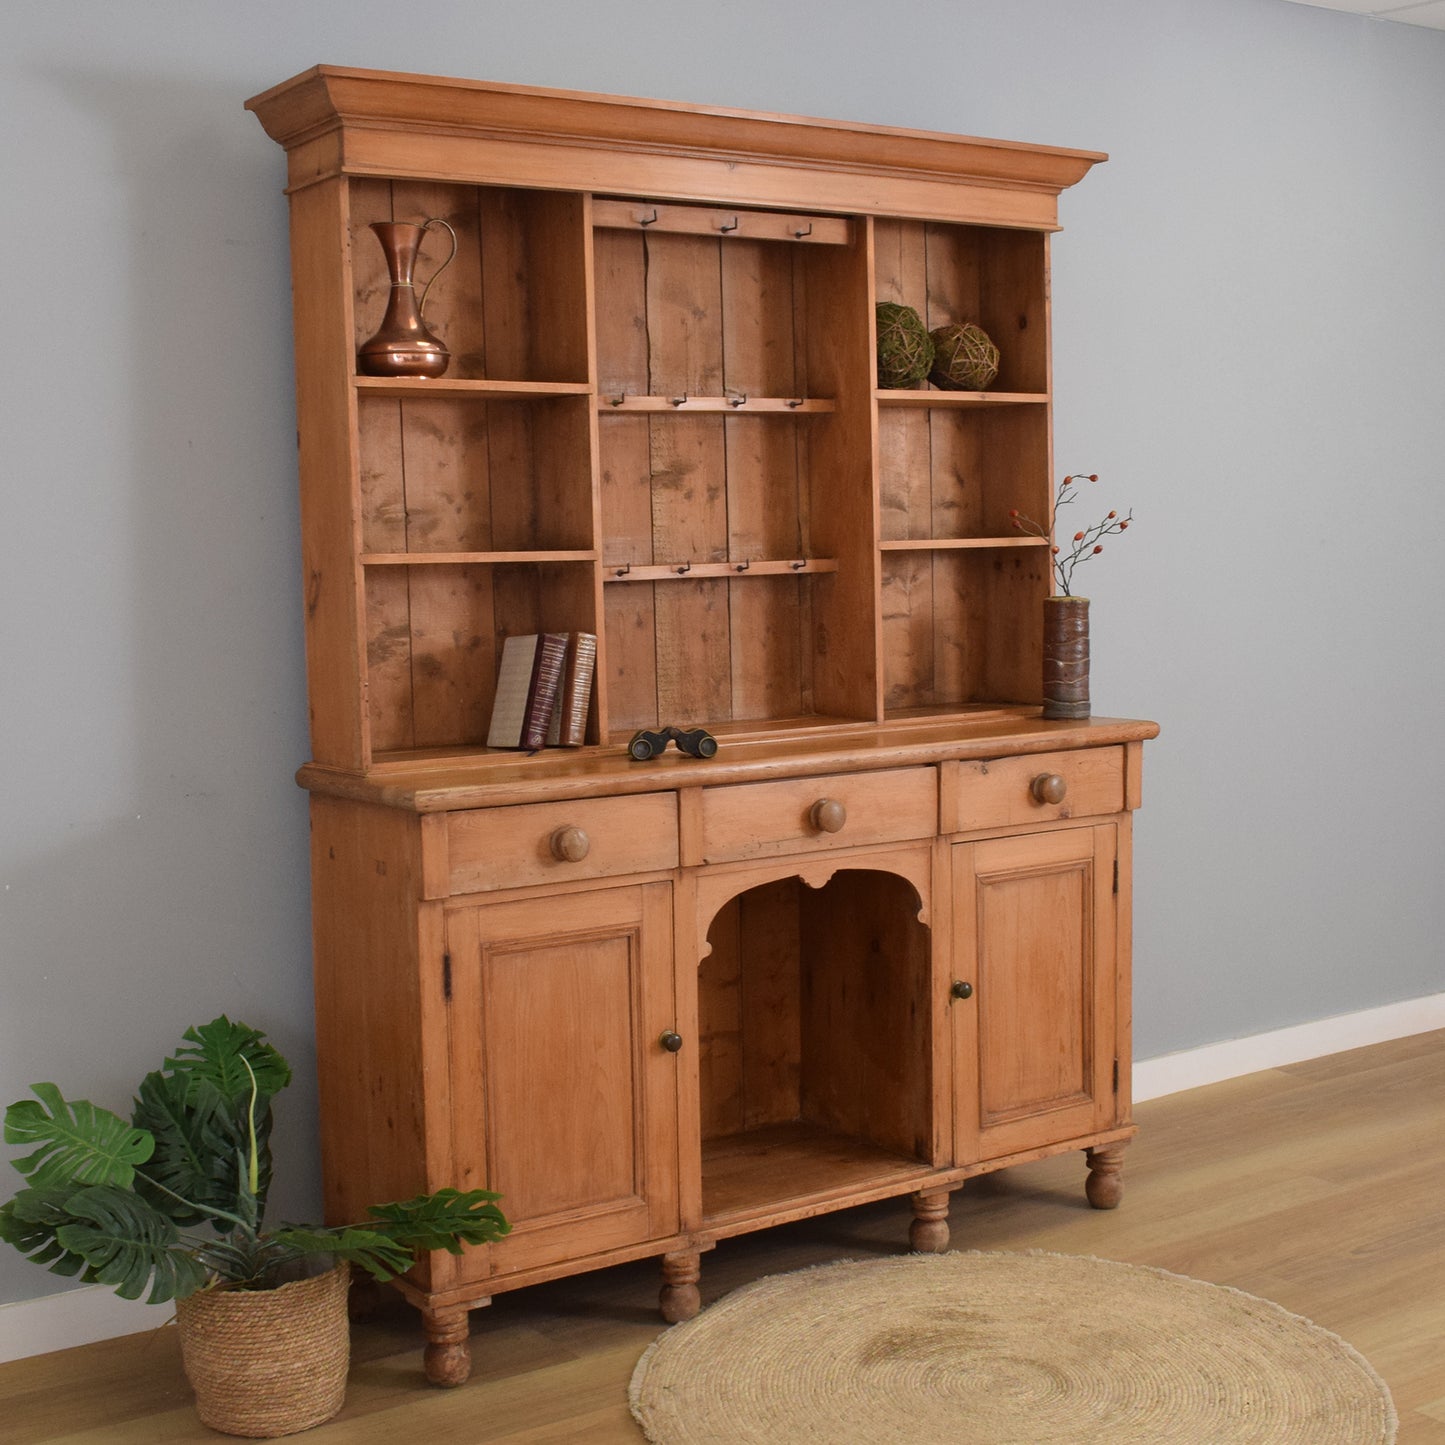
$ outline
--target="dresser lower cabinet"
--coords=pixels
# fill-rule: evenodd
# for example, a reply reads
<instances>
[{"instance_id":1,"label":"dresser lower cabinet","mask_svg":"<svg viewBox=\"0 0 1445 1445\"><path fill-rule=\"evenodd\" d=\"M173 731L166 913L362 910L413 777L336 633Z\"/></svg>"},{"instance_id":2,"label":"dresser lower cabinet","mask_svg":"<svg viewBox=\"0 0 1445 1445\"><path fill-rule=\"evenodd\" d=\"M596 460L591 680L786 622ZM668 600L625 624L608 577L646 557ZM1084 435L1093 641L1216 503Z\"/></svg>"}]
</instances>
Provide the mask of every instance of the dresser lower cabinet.
<instances>
[{"instance_id":1,"label":"dresser lower cabinet","mask_svg":"<svg viewBox=\"0 0 1445 1445\"><path fill-rule=\"evenodd\" d=\"M460 1189L487 1188L502 1194L511 1234L456 1261L447 1299L424 1304L429 1334L428 1374L441 1381L466 1370L467 1310L495 1276L543 1278L570 1270L570 1261L619 1259L678 1230L677 1055L666 1046L675 1036L671 884L656 882L499 903L470 903L446 910L443 982L451 1182Z\"/></svg>"},{"instance_id":2,"label":"dresser lower cabinet","mask_svg":"<svg viewBox=\"0 0 1445 1445\"><path fill-rule=\"evenodd\" d=\"M336 1221L363 1217L366 1204L449 1186L497 1191L512 1232L491 1246L427 1256L399 1286L424 1313L429 1378L454 1385L468 1374L468 1313L500 1291L648 1255L662 1257L662 1315L679 1320L697 1311L702 1255L729 1236L874 1199L908 1198L913 1249L947 1248L949 1194L976 1174L1073 1148L1087 1154L1087 1197L1100 1209L1119 1203L1122 1149L1133 1133L1129 1101L1129 814L1138 797L1137 743L997 758L710 781L696 770L671 789L447 810L313 795L313 849L320 1082L328 1214Z\"/></svg>"},{"instance_id":3,"label":"dresser lower cabinet","mask_svg":"<svg viewBox=\"0 0 1445 1445\"><path fill-rule=\"evenodd\" d=\"M1119 1201L1118 1165L1124 1140L1106 1137L1127 1120L1128 972L1119 945L1119 824L1109 823L954 844L950 852L955 981L951 984L955 1091L953 1133L954 1160L984 1168L1050 1151L1059 1141L1095 1135L1100 1142L1089 1150L1089 1198L1099 1208Z\"/></svg>"}]
</instances>

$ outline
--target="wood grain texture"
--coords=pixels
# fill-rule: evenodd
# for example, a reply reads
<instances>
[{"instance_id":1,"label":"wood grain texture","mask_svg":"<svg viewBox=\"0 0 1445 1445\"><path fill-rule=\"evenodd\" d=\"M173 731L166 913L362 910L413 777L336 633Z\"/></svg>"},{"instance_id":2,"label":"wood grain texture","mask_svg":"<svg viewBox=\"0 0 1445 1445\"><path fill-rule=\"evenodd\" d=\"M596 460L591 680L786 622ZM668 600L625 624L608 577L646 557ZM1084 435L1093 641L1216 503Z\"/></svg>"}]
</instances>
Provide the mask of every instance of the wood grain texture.
<instances>
[{"instance_id":1,"label":"wood grain texture","mask_svg":"<svg viewBox=\"0 0 1445 1445\"><path fill-rule=\"evenodd\" d=\"M955 1160L960 1163L993 1158L1127 1122L1129 1101L1114 1086L1116 983L1116 898L1112 876L1117 844L1113 827L1104 824L954 846L953 911L954 976L973 985L973 996L951 1002L955 1047Z\"/></svg>"},{"instance_id":2,"label":"wood grain texture","mask_svg":"<svg viewBox=\"0 0 1445 1445\"><path fill-rule=\"evenodd\" d=\"M500 1191L513 1231L506 1239L465 1256L461 1267L476 1279L484 1256L487 1272L525 1268L667 1236L677 1224L676 1056L660 1048L659 1035L673 1025L670 885L663 883L453 910L446 930L453 988L448 1011L454 1169L457 1187L487 1187Z\"/></svg>"},{"instance_id":3,"label":"wood grain texture","mask_svg":"<svg viewBox=\"0 0 1445 1445\"><path fill-rule=\"evenodd\" d=\"M905 769L850 776L844 775L705 789L702 800L703 856L710 863L931 837L937 823L937 783L932 769ZM811 812L816 804L829 799L842 804L846 815L841 827L832 832L817 825Z\"/></svg>"},{"instance_id":4,"label":"wood grain texture","mask_svg":"<svg viewBox=\"0 0 1445 1445\"><path fill-rule=\"evenodd\" d=\"M1121 748L1101 748L959 764L955 772L957 831L1037 823L1119 812L1124 806L1124 756ZM1056 776L1064 785L1063 797L1056 803L1045 802L1032 787L1037 778Z\"/></svg>"},{"instance_id":5,"label":"wood grain texture","mask_svg":"<svg viewBox=\"0 0 1445 1445\"><path fill-rule=\"evenodd\" d=\"M820 173L836 167L852 180L851 194L879 196L878 210L916 213L888 193L890 180L907 185L914 174L937 179L961 193L980 181L1014 192L1018 208L1053 196L1105 158L1101 153L666 101L318 65L246 102L273 139L291 147L347 119L350 161L360 169L369 169L403 129L412 143L412 166L424 172L441 151L459 150L484 166L498 164L479 142L506 149L497 137L520 130L544 140L554 153L575 136L596 135L620 143L621 159L630 153L654 174L663 175L668 152L691 151L713 176L713 189L731 191L717 161L740 154L768 158L775 170L794 160ZM606 185L601 151L578 182L630 194L650 194L648 185ZM781 184L806 192L795 174L780 177ZM462 174L455 168L440 167L437 173Z\"/></svg>"},{"instance_id":6,"label":"wood grain texture","mask_svg":"<svg viewBox=\"0 0 1445 1445\"><path fill-rule=\"evenodd\" d=\"M311 808L311 826L318 1088L323 1115L322 1151L326 1169L325 1215L330 1223L363 1220L369 1205L417 1195L442 1162L437 1157L438 1127L446 1111L446 1091L425 1096L408 1082L421 1070L422 1026L439 1000L441 979L426 974L425 929L411 907L422 892L420 831L398 811L315 796Z\"/></svg>"},{"instance_id":7,"label":"wood grain texture","mask_svg":"<svg viewBox=\"0 0 1445 1445\"><path fill-rule=\"evenodd\" d=\"M447 815L450 892L465 894L536 885L550 886L569 879L603 877L675 868L678 860L676 800L671 793L530 805L509 809L481 809ZM567 829L580 830L585 836L580 857L564 859L555 855L553 837Z\"/></svg>"}]
</instances>

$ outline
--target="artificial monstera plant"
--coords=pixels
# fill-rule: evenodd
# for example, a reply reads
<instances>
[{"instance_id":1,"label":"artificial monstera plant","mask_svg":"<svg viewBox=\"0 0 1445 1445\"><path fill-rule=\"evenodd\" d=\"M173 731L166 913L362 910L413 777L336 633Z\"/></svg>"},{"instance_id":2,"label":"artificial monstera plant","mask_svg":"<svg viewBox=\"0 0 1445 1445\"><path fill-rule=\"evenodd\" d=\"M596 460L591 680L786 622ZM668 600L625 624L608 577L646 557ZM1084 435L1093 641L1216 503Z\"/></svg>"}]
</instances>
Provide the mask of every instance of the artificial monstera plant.
<instances>
[{"instance_id":1,"label":"artificial monstera plant","mask_svg":"<svg viewBox=\"0 0 1445 1445\"><path fill-rule=\"evenodd\" d=\"M112 1286L121 1297L157 1303L185 1297L210 1284L252 1290L270 1289L304 1271L308 1260L321 1255L349 1262L383 1281L409 1269L418 1251L448 1250L498 1239L511 1228L488 1191L449 1189L371 1208L366 1223L322 1228L264 1225L266 1196L271 1182L271 1100L290 1082L290 1068L261 1031L223 1016L185 1032L182 1045L140 1084L129 1121L87 1101L68 1101L51 1082L33 1085L34 1098L11 1104L5 1113L4 1140L33 1150L12 1162L27 1184L0 1209L0 1238L54 1273Z\"/></svg>"}]
</instances>

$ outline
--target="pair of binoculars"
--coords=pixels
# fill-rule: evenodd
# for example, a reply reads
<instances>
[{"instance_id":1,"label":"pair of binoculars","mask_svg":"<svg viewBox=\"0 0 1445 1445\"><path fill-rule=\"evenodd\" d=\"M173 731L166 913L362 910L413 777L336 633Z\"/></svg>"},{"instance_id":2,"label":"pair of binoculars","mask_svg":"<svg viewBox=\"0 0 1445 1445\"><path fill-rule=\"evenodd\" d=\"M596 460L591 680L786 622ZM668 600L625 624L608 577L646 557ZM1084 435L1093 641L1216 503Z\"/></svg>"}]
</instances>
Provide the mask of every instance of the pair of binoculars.
<instances>
[{"instance_id":1,"label":"pair of binoculars","mask_svg":"<svg viewBox=\"0 0 1445 1445\"><path fill-rule=\"evenodd\" d=\"M637 761L646 761L665 750L669 742L675 742L679 750L686 755L702 758L711 758L717 753L718 745L714 737L702 728L685 730L670 726L657 730L639 730L632 738L628 747L630 757Z\"/></svg>"}]
</instances>

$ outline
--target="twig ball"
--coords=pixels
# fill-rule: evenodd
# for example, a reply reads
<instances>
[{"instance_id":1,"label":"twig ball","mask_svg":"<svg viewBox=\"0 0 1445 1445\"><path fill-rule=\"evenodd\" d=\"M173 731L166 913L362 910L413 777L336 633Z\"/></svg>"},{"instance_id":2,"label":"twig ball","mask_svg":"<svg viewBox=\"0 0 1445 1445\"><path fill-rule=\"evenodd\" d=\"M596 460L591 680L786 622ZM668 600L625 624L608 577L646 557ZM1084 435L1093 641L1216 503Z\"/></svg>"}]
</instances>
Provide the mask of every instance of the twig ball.
<instances>
[{"instance_id":1,"label":"twig ball","mask_svg":"<svg viewBox=\"0 0 1445 1445\"><path fill-rule=\"evenodd\" d=\"M884 302L876 305L878 376L879 388L899 389L916 387L927 377L935 355L934 342L915 309L898 303Z\"/></svg>"},{"instance_id":2,"label":"twig ball","mask_svg":"<svg viewBox=\"0 0 1445 1445\"><path fill-rule=\"evenodd\" d=\"M998 349L984 331L973 323L944 325L929 333L934 349L934 359L928 378L939 388L947 390L986 390L999 372L1000 356Z\"/></svg>"}]
</instances>

